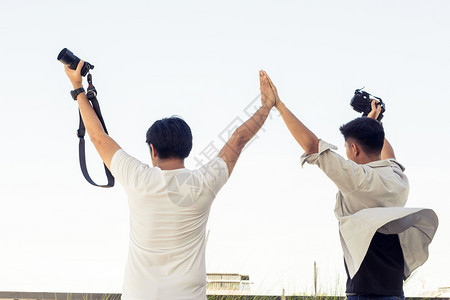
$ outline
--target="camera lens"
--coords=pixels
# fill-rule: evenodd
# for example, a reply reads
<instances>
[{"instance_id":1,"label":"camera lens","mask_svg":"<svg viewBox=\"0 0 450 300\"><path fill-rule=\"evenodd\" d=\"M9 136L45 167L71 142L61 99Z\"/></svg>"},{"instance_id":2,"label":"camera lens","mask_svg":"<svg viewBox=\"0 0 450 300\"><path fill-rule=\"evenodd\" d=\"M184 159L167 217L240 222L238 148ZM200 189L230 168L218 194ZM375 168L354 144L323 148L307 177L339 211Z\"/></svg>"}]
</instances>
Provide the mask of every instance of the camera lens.
<instances>
[{"instance_id":1,"label":"camera lens","mask_svg":"<svg viewBox=\"0 0 450 300\"><path fill-rule=\"evenodd\" d=\"M71 51L66 48L64 48L59 54L57 58L57 60L66 65L71 69L76 70L78 64L80 60L77 56L74 55Z\"/></svg>"}]
</instances>

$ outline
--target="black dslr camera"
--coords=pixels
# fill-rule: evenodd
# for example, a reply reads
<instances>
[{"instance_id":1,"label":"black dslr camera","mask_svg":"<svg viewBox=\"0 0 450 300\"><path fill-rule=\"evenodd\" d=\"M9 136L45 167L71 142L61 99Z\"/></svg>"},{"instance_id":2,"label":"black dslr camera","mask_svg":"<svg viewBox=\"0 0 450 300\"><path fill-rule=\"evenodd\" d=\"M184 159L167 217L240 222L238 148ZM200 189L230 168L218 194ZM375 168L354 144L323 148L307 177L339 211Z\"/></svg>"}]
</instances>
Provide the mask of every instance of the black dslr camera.
<instances>
[{"instance_id":1,"label":"black dslr camera","mask_svg":"<svg viewBox=\"0 0 450 300\"><path fill-rule=\"evenodd\" d=\"M66 65L72 70L76 70L77 67L80 60L77 56L74 55L71 51L66 48L64 48L59 54L57 58L57 60ZM87 62L84 62L84 64L81 70L81 75L85 77L89 70L94 68L94 66Z\"/></svg>"},{"instance_id":2,"label":"black dslr camera","mask_svg":"<svg viewBox=\"0 0 450 300\"><path fill-rule=\"evenodd\" d=\"M383 114L385 111L385 104L380 97L376 97L366 92L361 89L356 89L354 95L351 100L350 104L353 109L358 112L362 112L363 116L367 116L371 111L372 110L371 105L372 100L374 99L378 101L376 105L381 105L381 112L377 119L379 121L383 118Z\"/></svg>"}]
</instances>

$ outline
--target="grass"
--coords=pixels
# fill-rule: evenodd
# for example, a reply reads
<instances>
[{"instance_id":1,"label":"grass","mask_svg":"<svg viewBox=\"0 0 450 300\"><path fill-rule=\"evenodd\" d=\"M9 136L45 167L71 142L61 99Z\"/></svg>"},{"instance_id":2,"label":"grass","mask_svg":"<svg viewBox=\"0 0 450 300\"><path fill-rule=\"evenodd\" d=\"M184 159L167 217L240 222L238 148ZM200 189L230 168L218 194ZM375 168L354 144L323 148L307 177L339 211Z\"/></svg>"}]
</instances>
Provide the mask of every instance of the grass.
<instances>
[{"instance_id":1,"label":"grass","mask_svg":"<svg viewBox=\"0 0 450 300\"><path fill-rule=\"evenodd\" d=\"M206 298L209 300L283 300L282 296L218 296L210 295ZM345 297L337 296L316 296L318 297L310 296L285 296L285 300L341 300L345 299Z\"/></svg>"}]
</instances>

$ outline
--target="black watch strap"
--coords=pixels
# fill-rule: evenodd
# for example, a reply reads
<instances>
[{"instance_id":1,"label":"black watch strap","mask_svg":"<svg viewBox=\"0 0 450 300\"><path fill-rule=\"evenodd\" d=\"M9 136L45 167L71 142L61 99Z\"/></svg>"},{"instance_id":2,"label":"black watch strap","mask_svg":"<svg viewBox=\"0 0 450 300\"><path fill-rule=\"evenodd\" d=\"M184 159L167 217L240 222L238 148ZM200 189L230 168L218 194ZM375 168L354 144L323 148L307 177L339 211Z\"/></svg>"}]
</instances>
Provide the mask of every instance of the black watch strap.
<instances>
[{"instance_id":1,"label":"black watch strap","mask_svg":"<svg viewBox=\"0 0 450 300\"><path fill-rule=\"evenodd\" d=\"M83 87L79 88L75 90L72 90L70 93L73 99L76 100L77 100L77 96L81 93L84 93L85 91Z\"/></svg>"}]
</instances>

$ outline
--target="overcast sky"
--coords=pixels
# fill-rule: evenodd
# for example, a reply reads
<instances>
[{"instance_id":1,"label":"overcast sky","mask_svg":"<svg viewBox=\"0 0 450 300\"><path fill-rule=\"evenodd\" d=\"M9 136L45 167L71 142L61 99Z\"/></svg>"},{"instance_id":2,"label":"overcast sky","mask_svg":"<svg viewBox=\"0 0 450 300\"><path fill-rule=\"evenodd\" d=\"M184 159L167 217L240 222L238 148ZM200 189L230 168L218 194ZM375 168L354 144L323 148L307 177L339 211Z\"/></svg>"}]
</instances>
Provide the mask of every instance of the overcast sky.
<instances>
[{"instance_id":1,"label":"overcast sky","mask_svg":"<svg viewBox=\"0 0 450 300\"><path fill-rule=\"evenodd\" d=\"M84 180L78 166L77 106L68 94L72 87L56 57L64 46L96 67L92 72L102 110L110 135L129 153L142 161L150 162L144 133L155 120L172 115L182 116L190 125L194 136L194 147L186 167L194 168L216 148L220 149L234 126L247 119L258 103L259 85L258 70L263 69L270 75L286 105L319 137L339 147L338 152L345 156L344 142L337 127L359 115L348 107L354 90L365 86L367 91L383 99L386 104L384 123L386 134L393 146L398 160L405 165L411 188L408 206L433 208L440 218L440 226L430 249L430 257L406 285L406 295L410 296L450 285L450 209L448 193L450 159L448 155L450 126L448 85L450 81L450 3L446 1L81 1L75 2L2 0L0 4L0 134L1 138L0 193L0 291L120 292L128 242L128 210L126 196L120 184L112 189L94 188ZM299 166L301 150L274 109L264 128L243 153L230 179L214 201L208 227L210 231L206 254L207 271L249 274L255 293L280 294L284 287L288 294L311 292L313 284L313 263L318 262L319 285L326 292L343 291L346 279L336 220L333 213L336 188L316 166ZM88 148L88 165L96 181L105 182L100 160L92 148Z\"/></svg>"}]
</instances>

